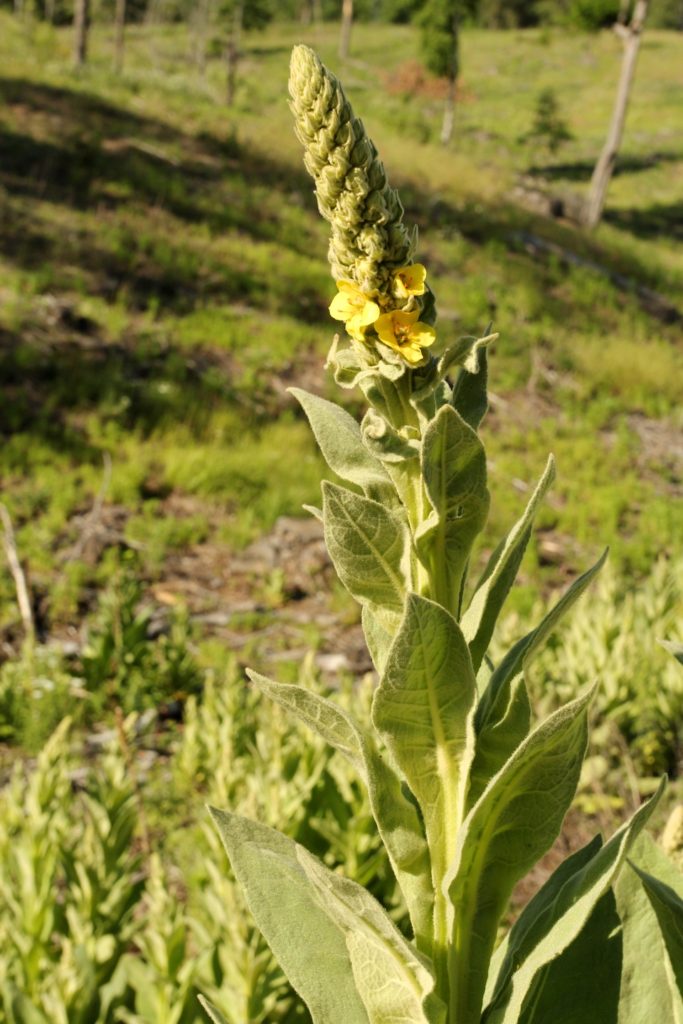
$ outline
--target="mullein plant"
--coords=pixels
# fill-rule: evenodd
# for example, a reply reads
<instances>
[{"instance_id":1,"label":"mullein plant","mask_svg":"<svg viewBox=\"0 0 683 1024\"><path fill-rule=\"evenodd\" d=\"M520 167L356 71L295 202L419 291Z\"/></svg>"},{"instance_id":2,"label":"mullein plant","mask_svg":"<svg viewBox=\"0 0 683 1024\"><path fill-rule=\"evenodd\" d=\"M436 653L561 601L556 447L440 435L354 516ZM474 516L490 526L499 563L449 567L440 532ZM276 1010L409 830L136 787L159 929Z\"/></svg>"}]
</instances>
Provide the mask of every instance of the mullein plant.
<instances>
[{"instance_id":1,"label":"mullein plant","mask_svg":"<svg viewBox=\"0 0 683 1024\"><path fill-rule=\"evenodd\" d=\"M328 364L341 388L360 388L369 406L360 424L339 405L294 388L324 457L342 483L323 482L320 511L327 548L341 581L361 607L364 633L379 679L367 722L304 686L281 684L251 672L253 687L321 735L351 764L367 787L370 805L410 918L409 936L363 886L328 868L302 846L269 827L227 811L211 810L236 876L243 887L254 918L316 1024L544 1024L548 1021L636 1024L683 1019L683 889L653 842L640 835L664 787L605 843L598 837L557 868L506 934L501 935L513 887L552 846L576 791L586 744L590 691L535 725L523 672L546 638L599 571L605 557L573 584L542 622L493 664L487 653L494 627L528 544L536 512L555 475L551 457L522 517L496 547L474 587L467 581L472 549L486 522L489 503L485 451L478 431L487 408L487 346L495 335L436 344L436 308L424 265L415 261L416 235L405 228L401 203L360 120L355 117L339 82L306 46L296 46L291 60L290 102L321 212L331 225L329 260L338 287L329 311L346 329L334 342ZM622 867L632 883L622 897L613 886ZM659 970L655 989L646 968L653 955ZM631 912L635 898L643 900L647 913ZM639 868L623 867L637 855ZM213 1021L221 1015L206 1003Z\"/></svg>"}]
</instances>

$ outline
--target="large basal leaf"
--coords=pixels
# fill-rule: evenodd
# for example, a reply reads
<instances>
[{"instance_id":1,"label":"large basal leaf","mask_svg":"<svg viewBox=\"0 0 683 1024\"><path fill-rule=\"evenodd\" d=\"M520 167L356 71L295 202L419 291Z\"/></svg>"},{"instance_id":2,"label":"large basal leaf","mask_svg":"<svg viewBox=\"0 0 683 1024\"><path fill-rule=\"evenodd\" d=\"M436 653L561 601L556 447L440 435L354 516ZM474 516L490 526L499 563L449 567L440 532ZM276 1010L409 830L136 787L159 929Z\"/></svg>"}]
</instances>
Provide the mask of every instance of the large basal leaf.
<instances>
[{"instance_id":1,"label":"large basal leaf","mask_svg":"<svg viewBox=\"0 0 683 1024\"><path fill-rule=\"evenodd\" d=\"M407 598L405 615L389 654L385 670L373 701L373 722L388 746L422 810L430 853L435 900L434 942L441 951L446 947L450 929L450 911L442 889L445 873L455 855L455 840L463 817L468 769L474 741L472 717L476 686L467 646L454 618L439 605L411 593Z\"/></svg>"},{"instance_id":2,"label":"large basal leaf","mask_svg":"<svg viewBox=\"0 0 683 1024\"><path fill-rule=\"evenodd\" d=\"M455 926L453 936L454 960L451 975L451 998L458 1024L479 1024L489 962L499 923L515 884L553 844L576 789L587 740L587 709L590 693L556 712L529 735L490 783L464 822L458 840L458 853L447 878L448 890L454 909Z\"/></svg>"},{"instance_id":3,"label":"large basal leaf","mask_svg":"<svg viewBox=\"0 0 683 1024\"><path fill-rule=\"evenodd\" d=\"M368 496L381 500L391 498L393 488L390 479L379 462L374 458L363 444L359 425L353 417L338 405L298 388L289 388L290 393L297 399L305 412L323 456L329 467L343 479L360 487Z\"/></svg>"},{"instance_id":4,"label":"large basal leaf","mask_svg":"<svg viewBox=\"0 0 683 1024\"><path fill-rule=\"evenodd\" d=\"M409 536L404 522L377 502L331 483L323 482L323 515L325 539L332 561L342 582L356 600L368 604L382 626L391 633L395 631L402 612L409 569Z\"/></svg>"},{"instance_id":5,"label":"large basal leaf","mask_svg":"<svg viewBox=\"0 0 683 1024\"><path fill-rule=\"evenodd\" d=\"M398 930L382 907L362 886L331 871L304 849L298 846L297 857L317 893L320 902L345 934L356 985L367 1012L370 1024L445 1024L446 1007L434 993L435 984L430 962L418 954Z\"/></svg>"},{"instance_id":6,"label":"large basal leaf","mask_svg":"<svg viewBox=\"0 0 683 1024\"><path fill-rule=\"evenodd\" d=\"M491 675L477 708L475 719L475 726L477 733L477 753L473 770L476 774L474 793L486 782L486 772L494 773L512 754L526 734L523 711L520 701L524 702L524 694L518 694L518 707L514 706L512 684L517 675L524 670L566 613L583 593L603 566L607 555L606 551L594 566L575 581L537 627L518 641L504 657Z\"/></svg>"},{"instance_id":7,"label":"large basal leaf","mask_svg":"<svg viewBox=\"0 0 683 1024\"><path fill-rule=\"evenodd\" d=\"M422 474L433 511L415 536L418 555L425 565L431 568L436 584L432 597L458 617L462 579L473 542L485 524L490 501L486 483L486 461L484 449L476 433L450 405L442 407L426 428L422 446Z\"/></svg>"},{"instance_id":8,"label":"large basal leaf","mask_svg":"<svg viewBox=\"0 0 683 1024\"><path fill-rule=\"evenodd\" d=\"M534 520L539 507L555 477L555 460L550 456L544 472L523 514L491 556L470 603L461 620L461 628L469 644L474 666L477 671L489 645L498 616L515 579L530 537Z\"/></svg>"},{"instance_id":9,"label":"large basal leaf","mask_svg":"<svg viewBox=\"0 0 683 1024\"><path fill-rule=\"evenodd\" d=\"M372 1024L357 990L344 931L330 917L320 904L319 895L299 862L296 842L267 827L233 814L210 808L236 877L243 889L255 920L292 985L306 1003L315 1024Z\"/></svg>"},{"instance_id":10,"label":"large basal leaf","mask_svg":"<svg viewBox=\"0 0 683 1024\"><path fill-rule=\"evenodd\" d=\"M316 732L347 759L367 785L373 814L410 914L418 948L428 953L431 949L431 933L433 897L429 854L421 822L414 804L403 793L400 779L386 757L380 756L373 738L343 709L333 702L297 685L280 684L253 672L247 672L253 683L263 694L283 707Z\"/></svg>"},{"instance_id":11,"label":"large basal leaf","mask_svg":"<svg viewBox=\"0 0 683 1024\"><path fill-rule=\"evenodd\" d=\"M530 997L539 971L561 954L577 939L598 904L615 880L628 853L656 807L664 788L663 782L654 796L601 848L596 840L562 864L525 909L511 931L506 943L505 954L495 974L495 983L487 985L487 998L492 999L484 1019L487 1024L517 1024L523 1008Z\"/></svg>"},{"instance_id":12,"label":"large basal leaf","mask_svg":"<svg viewBox=\"0 0 683 1024\"><path fill-rule=\"evenodd\" d=\"M669 957L658 918L642 881L634 871L623 870L615 886L618 912L622 921L624 950L618 1024L637 1024L662 1021L668 1024L683 1024L683 1001ZM683 875L648 835L643 835L631 851L630 858L634 864L671 888L679 898L683 898Z\"/></svg>"}]
</instances>

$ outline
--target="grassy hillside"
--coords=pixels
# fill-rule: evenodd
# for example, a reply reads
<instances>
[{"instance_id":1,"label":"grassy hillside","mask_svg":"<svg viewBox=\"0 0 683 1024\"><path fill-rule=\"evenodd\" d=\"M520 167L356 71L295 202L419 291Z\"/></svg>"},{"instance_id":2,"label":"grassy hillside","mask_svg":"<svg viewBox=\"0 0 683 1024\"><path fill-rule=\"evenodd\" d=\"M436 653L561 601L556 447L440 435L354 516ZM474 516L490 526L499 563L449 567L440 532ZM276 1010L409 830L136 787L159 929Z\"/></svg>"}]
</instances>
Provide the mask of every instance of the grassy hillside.
<instances>
[{"instance_id":1,"label":"grassy hillside","mask_svg":"<svg viewBox=\"0 0 683 1024\"><path fill-rule=\"evenodd\" d=\"M69 68L70 33L19 23L2 13L0 27L0 368L4 384L0 472L44 637L77 622L126 552L137 576L161 589L187 552L198 566L215 564L315 498L322 466L285 386L329 389L322 363L334 329L325 309L333 291L325 262L326 239L286 109L288 48L307 33L298 26L278 26L246 38L235 108L224 107L224 64L214 58L203 78L190 61L191 41L182 28L132 28L122 78L111 72L112 39L103 28L93 31L91 64L79 75ZM683 305L683 246L680 231L683 143L677 127L683 36L654 32L646 34L622 159L610 193L605 223L593 237L515 206L513 190L520 173L551 188L582 190L602 141L618 70L619 46L609 35L467 32L463 39L463 79L454 145L444 151L437 143L440 113L439 86L419 71L415 35L408 27L355 27L352 60L340 72L421 232L420 257L429 265L440 309L442 338L482 331L491 319L501 336L492 363L494 402L488 425L494 507L490 537L513 518L551 448L558 458L560 481L543 516L534 561L556 579L583 566L608 542L617 565L638 572L681 545L674 498L680 495L681 322L674 309ZM575 137L553 160L519 140L531 124L537 93L552 85ZM2 619L11 640L18 622L11 581L1 578ZM307 36L336 69L336 28ZM217 606L231 605L230 587L217 587ZM532 556L527 579L539 580Z\"/></svg>"}]
</instances>

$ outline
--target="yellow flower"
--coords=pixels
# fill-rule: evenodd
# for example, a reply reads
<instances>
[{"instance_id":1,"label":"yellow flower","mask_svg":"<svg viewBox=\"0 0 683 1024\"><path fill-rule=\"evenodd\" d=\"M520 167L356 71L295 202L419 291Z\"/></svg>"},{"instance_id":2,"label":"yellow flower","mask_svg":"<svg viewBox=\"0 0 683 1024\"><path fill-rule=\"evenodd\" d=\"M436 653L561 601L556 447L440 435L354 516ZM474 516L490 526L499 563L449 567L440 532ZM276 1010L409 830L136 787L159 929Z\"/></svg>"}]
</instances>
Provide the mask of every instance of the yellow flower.
<instances>
[{"instance_id":1,"label":"yellow flower","mask_svg":"<svg viewBox=\"0 0 683 1024\"><path fill-rule=\"evenodd\" d=\"M419 310L407 311L395 310L378 318L375 323L375 328L381 341L396 351L410 364L414 365L420 363L423 358L422 348L426 348L434 343L436 336L434 328L418 320Z\"/></svg>"},{"instance_id":2,"label":"yellow flower","mask_svg":"<svg viewBox=\"0 0 683 1024\"><path fill-rule=\"evenodd\" d=\"M348 333L359 340L364 340L364 330L376 321L380 313L380 307L351 282L342 280L337 282L338 292L329 307L329 312L333 318L345 322Z\"/></svg>"},{"instance_id":3,"label":"yellow flower","mask_svg":"<svg viewBox=\"0 0 683 1024\"><path fill-rule=\"evenodd\" d=\"M394 294L399 298L408 298L412 296L425 294L426 268L421 264L417 263L402 268L397 271L394 276Z\"/></svg>"}]
</instances>

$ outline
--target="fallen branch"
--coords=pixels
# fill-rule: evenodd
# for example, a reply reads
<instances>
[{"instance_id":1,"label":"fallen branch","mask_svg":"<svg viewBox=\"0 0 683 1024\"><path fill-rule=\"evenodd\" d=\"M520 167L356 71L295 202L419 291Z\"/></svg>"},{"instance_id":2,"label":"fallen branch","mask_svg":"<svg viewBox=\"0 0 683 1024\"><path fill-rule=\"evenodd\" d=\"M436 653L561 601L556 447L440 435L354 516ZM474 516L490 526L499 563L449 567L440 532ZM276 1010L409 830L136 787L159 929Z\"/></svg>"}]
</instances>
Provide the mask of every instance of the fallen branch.
<instances>
[{"instance_id":1,"label":"fallen branch","mask_svg":"<svg viewBox=\"0 0 683 1024\"><path fill-rule=\"evenodd\" d=\"M27 642L33 644L35 640L35 625L32 608L26 577L22 568L18 554L12 522L5 504L0 504L0 518L3 528L3 541L8 564L14 581L17 595L17 600Z\"/></svg>"}]
</instances>

